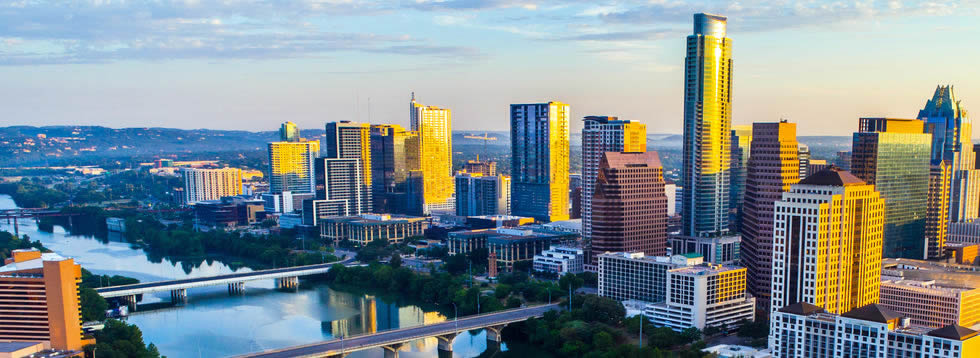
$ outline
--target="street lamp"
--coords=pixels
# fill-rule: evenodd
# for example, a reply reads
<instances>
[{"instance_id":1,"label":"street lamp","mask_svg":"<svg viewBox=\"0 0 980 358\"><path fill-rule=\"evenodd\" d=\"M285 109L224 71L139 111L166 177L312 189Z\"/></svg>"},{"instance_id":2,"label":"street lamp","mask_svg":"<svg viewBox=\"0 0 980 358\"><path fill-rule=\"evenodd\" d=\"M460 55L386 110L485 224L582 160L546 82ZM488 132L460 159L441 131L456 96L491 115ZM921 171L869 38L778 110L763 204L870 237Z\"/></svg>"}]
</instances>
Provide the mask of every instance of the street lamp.
<instances>
[{"instance_id":1,"label":"street lamp","mask_svg":"<svg viewBox=\"0 0 980 358\"><path fill-rule=\"evenodd\" d=\"M458 329L458 310L457 306L454 301L453 303L454 309L454 327L457 331Z\"/></svg>"}]
</instances>

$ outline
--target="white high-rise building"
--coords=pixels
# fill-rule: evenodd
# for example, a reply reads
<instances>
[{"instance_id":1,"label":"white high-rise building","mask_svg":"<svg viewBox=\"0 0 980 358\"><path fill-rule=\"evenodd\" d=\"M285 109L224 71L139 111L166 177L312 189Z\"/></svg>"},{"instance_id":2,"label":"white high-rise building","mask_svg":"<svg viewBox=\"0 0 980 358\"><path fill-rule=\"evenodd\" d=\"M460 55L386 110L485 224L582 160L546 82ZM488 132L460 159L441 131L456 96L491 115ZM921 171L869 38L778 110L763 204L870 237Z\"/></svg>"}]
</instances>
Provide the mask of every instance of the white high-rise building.
<instances>
[{"instance_id":1,"label":"white high-rise building","mask_svg":"<svg viewBox=\"0 0 980 358\"><path fill-rule=\"evenodd\" d=\"M239 195L242 194L242 169L234 168L210 169L183 168L181 171L184 178L184 183L185 203L192 204L202 201L213 200L217 200L222 197Z\"/></svg>"}]
</instances>

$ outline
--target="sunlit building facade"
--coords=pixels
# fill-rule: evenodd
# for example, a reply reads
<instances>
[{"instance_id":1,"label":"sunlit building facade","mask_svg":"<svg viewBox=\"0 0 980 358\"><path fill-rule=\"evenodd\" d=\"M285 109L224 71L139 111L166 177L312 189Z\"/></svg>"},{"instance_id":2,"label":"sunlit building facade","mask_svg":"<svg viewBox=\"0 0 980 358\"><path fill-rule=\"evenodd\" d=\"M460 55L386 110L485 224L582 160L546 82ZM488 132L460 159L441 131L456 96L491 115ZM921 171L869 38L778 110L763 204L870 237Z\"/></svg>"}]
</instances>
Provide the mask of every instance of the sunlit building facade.
<instances>
[{"instance_id":1,"label":"sunlit building facade","mask_svg":"<svg viewBox=\"0 0 980 358\"><path fill-rule=\"evenodd\" d=\"M421 169L419 159L420 152L418 132L406 130L402 126L385 124L371 125L370 143L371 151L371 163L373 211L377 213L397 213L401 214L416 213L421 213L421 208L415 208L409 207L410 177L415 176L420 177Z\"/></svg>"},{"instance_id":2,"label":"sunlit building facade","mask_svg":"<svg viewBox=\"0 0 980 358\"><path fill-rule=\"evenodd\" d=\"M664 302L647 305L644 310L644 315L649 318L653 325L680 331L693 327L702 330L707 327L730 328L745 321L753 321L755 314L755 298L746 295L746 269L742 267L718 265L708 263L670 269L666 273L666 290Z\"/></svg>"},{"instance_id":3,"label":"sunlit building facade","mask_svg":"<svg viewBox=\"0 0 980 358\"><path fill-rule=\"evenodd\" d=\"M919 112L917 118L925 123L925 131L932 134L931 155L931 164L936 165L942 161L948 161L952 168L950 179L950 222L966 222L977 218L980 204L980 170L976 169L975 154L972 143L972 123L961 103L956 97L952 86L937 86L933 96Z\"/></svg>"},{"instance_id":4,"label":"sunlit building facade","mask_svg":"<svg viewBox=\"0 0 980 358\"><path fill-rule=\"evenodd\" d=\"M234 168L208 169L188 168L182 168L181 171L184 181L184 187L185 203L192 204L202 201L215 200L228 196L233 196L242 194L242 169Z\"/></svg>"},{"instance_id":5,"label":"sunlit building facade","mask_svg":"<svg viewBox=\"0 0 980 358\"><path fill-rule=\"evenodd\" d=\"M290 121L282 123L279 133L280 137L280 141L287 142L300 142L301 140L300 130L296 124Z\"/></svg>"},{"instance_id":6,"label":"sunlit building facade","mask_svg":"<svg viewBox=\"0 0 980 358\"><path fill-rule=\"evenodd\" d=\"M419 156L421 181L421 191L414 193L421 197L421 206L423 214L428 214L434 211L439 212L453 212L455 190L452 169L452 134L451 113L450 109L424 105L417 102L413 94L410 104L410 114L411 130L417 132L419 139Z\"/></svg>"},{"instance_id":7,"label":"sunlit building facade","mask_svg":"<svg viewBox=\"0 0 980 358\"><path fill-rule=\"evenodd\" d=\"M775 123L755 123L753 126L751 154L749 159L742 219L741 265L747 268L747 280L749 293L756 297L761 308L767 308L769 304L771 284L774 213L775 203L782 198L782 194L790 189L790 185L799 182L797 127L795 123L779 122Z\"/></svg>"},{"instance_id":8,"label":"sunlit building facade","mask_svg":"<svg viewBox=\"0 0 980 358\"><path fill-rule=\"evenodd\" d=\"M878 302L881 276L881 260L885 202L873 187L846 171L833 167L813 174L794 185L775 204L770 312L792 304L802 302L820 307L831 313L840 314L865 305Z\"/></svg>"},{"instance_id":9,"label":"sunlit building facade","mask_svg":"<svg viewBox=\"0 0 980 358\"><path fill-rule=\"evenodd\" d=\"M549 102L534 104L511 104L510 111L512 150L512 199L511 208L513 215L531 217L544 222L569 220L569 162L570 158L569 129L569 105L559 102Z\"/></svg>"},{"instance_id":10,"label":"sunlit building facade","mask_svg":"<svg viewBox=\"0 0 980 358\"><path fill-rule=\"evenodd\" d=\"M884 257L924 259L926 255L925 232L929 186L931 136L923 131L923 122L913 119L875 118L861 118L859 131L853 134L851 173L868 184L873 185L885 202L884 235Z\"/></svg>"},{"instance_id":11,"label":"sunlit building facade","mask_svg":"<svg viewBox=\"0 0 980 358\"><path fill-rule=\"evenodd\" d=\"M294 193L314 193L314 161L320 153L320 146L318 141L307 141L305 142L273 142L268 144L268 148L270 168L270 193L277 194L287 191Z\"/></svg>"}]
</instances>

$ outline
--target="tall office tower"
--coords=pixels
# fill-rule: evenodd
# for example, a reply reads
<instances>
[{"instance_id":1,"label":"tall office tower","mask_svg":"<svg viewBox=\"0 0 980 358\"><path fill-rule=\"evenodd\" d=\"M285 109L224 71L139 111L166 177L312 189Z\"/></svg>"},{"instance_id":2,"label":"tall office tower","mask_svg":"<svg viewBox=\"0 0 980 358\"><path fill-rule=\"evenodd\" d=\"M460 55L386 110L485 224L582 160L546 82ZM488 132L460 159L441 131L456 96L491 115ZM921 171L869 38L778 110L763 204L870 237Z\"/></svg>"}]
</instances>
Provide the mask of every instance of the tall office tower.
<instances>
[{"instance_id":1,"label":"tall office tower","mask_svg":"<svg viewBox=\"0 0 980 358\"><path fill-rule=\"evenodd\" d=\"M610 252L631 252L640 251L647 255L666 255L667 227L667 199L664 187L663 168L657 152L628 153L606 152L600 163L591 205L594 210L591 215L592 225L592 235L591 248L595 254ZM598 259L593 259L593 263L597 264Z\"/></svg>"},{"instance_id":2,"label":"tall office tower","mask_svg":"<svg viewBox=\"0 0 980 358\"><path fill-rule=\"evenodd\" d=\"M570 154L569 135L569 105L559 102L550 102L535 104L511 104L510 114L512 145L512 199L511 208L513 215L531 217L544 222L565 220L569 219L569 160Z\"/></svg>"},{"instance_id":3,"label":"tall office tower","mask_svg":"<svg viewBox=\"0 0 980 358\"><path fill-rule=\"evenodd\" d=\"M339 122L327 122L325 128L325 137L322 150L324 158L358 159L361 166L361 190L367 198L368 209L363 212L370 212L373 202L371 198L373 181L371 161L372 151L370 137L371 125L366 123L357 123L349 121L341 121Z\"/></svg>"},{"instance_id":4,"label":"tall office tower","mask_svg":"<svg viewBox=\"0 0 980 358\"><path fill-rule=\"evenodd\" d=\"M818 306L831 313L840 314L865 305L878 302L881 272L882 237L885 203L874 187L845 171L832 167L808 177L793 185L775 205L771 298L770 311L774 312L792 304L802 302Z\"/></svg>"},{"instance_id":5,"label":"tall office tower","mask_svg":"<svg viewBox=\"0 0 980 358\"><path fill-rule=\"evenodd\" d=\"M935 165L944 160L949 162L952 168L950 190L950 222L965 222L978 218L978 201L980 201L980 172L975 165L975 155L971 143L973 133L972 123L960 101L956 99L952 86L938 86L932 99L928 100L925 106L916 117L925 122L925 131L932 134L931 163Z\"/></svg>"},{"instance_id":6,"label":"tall office tower","mask_svg":"<svg viewBox=\"0 0 980 358\"><path fill-rule=\"evenodd\" d=\"M301 140L300 130L296 124L290 121L282 123L281 127L279 131L280 137L280 141L287 142L300 142Z\"/></svg>"},{"instance_id":7,"label":"tall office tower","mask_svg":"<svg viewBox=\"0 0 980 358\"><path fill-rule=\"evenodd\" d=\"M694 33L687 37L687 53L685 63L683 171L681 181L684 188L683 194L681 235L673 238L671 244L676 255L694 250L704 256L706 261L718 263L734 262L738 260L738 237L730 232L729 217L731 146L731 127L732 41L726 35L727 17L700 13L694 15Z\"/></svg>"},{"instance_id":8,"label":"tall office tower","mask_svg":"<svg viewBox=\"0 0 980 358\"><path fill-rule=\"evenodd\" d=\"M377 213L390 213L407 214L420 210L409 210L408 206L409 180L410 173L420 171L418 135L415 131L406 131L403 127L396 125L378 124L371 126L371 159L373 211Z\"/></svg>"},{"instance_id":9,"label":"tall office tower","mask_svg":"<svg viewBox=\"0 0 980 358\"><path fill-rule=\"evenodd\" d=\"M951 174L952 167L948 161L941 161L940 163L931 166L925 226L925 235L928 254L928 258L938 258L943 256L949 225L950 194Z\"/></svg>"},{"instance_id":10,"label":"tall office tower","mask_svg":"<svg viewBox=\"0 0 980 358\"><path fill-rule=\"evenodd\" d=\"M876 189L885 202L884 239L883 257L924 259L927 253L924 237L929 187L930 159L930 135L923 132L923 122L913 119L873 118L861 118L859 131L853 134L851 173Z\"/></svg>"},{"instance_id":11,"label":"tall office tower","mask_svg":"<svg viewBox=\"0 0 980 358\"><path fill-rule=\"evenodd\" d=\"M242 174L241 169L235 168L210 169L182 168L181 172L184 178L184 183L185 203L192 204L202 201L211 200L217 200L222 197L239 195L242 194Z\"/></svg>"},{"instance_id":12,"label":"tall office tower","mask_svg":"<svg viewBox=\"0 0 980 358\"><path fill-rule=\"evenodd\" d=\"M496 161L480 161L478 157L477 160L470 160L464 163L464 171L467 173L476 174L480 174L484 176L493 176L497 175L496 166Z\"/></svg>"},{"instance_id":13,"label":"tall office tower","mask_svg":"<svg viewBox=\"0 0 980 358\"><path fill-rule=\"evenodd\" d=\"M834 160L834 165L835 165L844 170L850 170L851 166L851 151L838 151Z\"/></svg>"},{"instance_id":14,"label":"tall office tower","mask_svg":"<svg viewBox=\"0 0 980 358\"><path fill-rule=\"evenodd\" d=\"M508 215L509 206L510 178L504 175L486 176L480 173L460 173L455 176L456 194L456 215L463 216Z\"/></svg>"},{"instance_id":15,"label":"tall office tower","mask_svg":"<svg viewBox=\"0 0 980 358\"><path fill-rule=\"evenodd\" d=\"M757 302L763 310L769 306L772 273L773 223L775 202L781 199L783 192L790 190L790 186L800 181L799 171L798 146L795 123L779 122L777 123L754 123L753 128L751 154L747 165L748 171L743 212L741 258L741 264L747 268L747 286L750 293L758 299Z\"/></svg>"},{"instance_id":16,"label":"tall office tower","mask_svg":"<svg viewBox=\"0 0 980 358\"><path fill-rule=\"evenodd\" d=\"M412 130L418 132L419 140L419 154L421 181L420 201L423 214L428 214L434 211L452 211L454 203L454 180L452 170L452 137L451 110L432 106L426 106L416 102L413 93L410 105L410 120Z\"/></svg>"},{"instance_id":17,"label":"tall office tower","mask_svg":"<svg viewBox=\"0 0 980 358\"><path fill-rule=\"evenodd\" d=\"M811 154L808 146L804 144L800 144L798 150L798 156L799 160L798 162L799 178L805 178L811 174L809 171L810 158Z\"/></svg>"},{"instance_id":18,"label":"tall office tower","mask_svg":"<svg viewBox=\"0 0 980 358\"><path fill-rule=\"evenodd\" d=\"M730 230L734 232L739 232L742 224L742 208L745 192L745 186L747 174L747 167L750 155L752 139L752 125L736 125L731 131L731 141L732 145L731 156L731 186L729 203L730 223Z\"/></svg>"},{"instance_id":19,"label":"tall office tower","mask_svg":"<svg viewBox=\"0 0 980 358\"><path fill-rule=\"evenodd\" d=\"M320 148L318 141L307 141L305 142L273 142L268 144L270 171L269 170L270 194L279 194L285 191L289 191L293 193L314 193L313 161L319 156Z\"/></svg>"},{"instance_id":20,"label":"tall office tower","mask_svg":"<svg viewBox=\"0 0 980 358\"><path fill-rule=\"evenodd\" d=\"M372 209L369 190L363 186L363 167L359 159L349 158L317 158L315 162L315 190L311 208L318 218L323 218L335 216L349 216L369 213ZM310 206L304 202L304 209Z\"/></svg>"},{"instance_id":21,"label":"tall office tower","mask_svg":"<svg viewBox=\"0 0 980 358\"><path fill-rule=\"evenodd\" d=\"M96 342L84 339L81 324L78 284L81 280L81 267L70 258L66 258L54 253L42 253L36 249L12 250L12 258L8 258L0 269L0 284L4 288L0 296L4 302L0 307L0 341L26 341L45 342L55 349L81 351L84 345Z\"/></svg>"},{"instance_id":22,"label":"tall office tower","mask_svg":"<svg viewBox=\"0 0 980 358\"><path fill-rule=\"evenodd\" d=\"M588 252L589 245L591 238L592 216L592 201L601 162L606 152L646 152L646 125L641 123L627 120L620 120L616 117L602 116L588 116L584 118L584 126L582 130L582 188L580 196L583 237L587 251L587 258L591 256Z\"/></svg>"}]
</instances>

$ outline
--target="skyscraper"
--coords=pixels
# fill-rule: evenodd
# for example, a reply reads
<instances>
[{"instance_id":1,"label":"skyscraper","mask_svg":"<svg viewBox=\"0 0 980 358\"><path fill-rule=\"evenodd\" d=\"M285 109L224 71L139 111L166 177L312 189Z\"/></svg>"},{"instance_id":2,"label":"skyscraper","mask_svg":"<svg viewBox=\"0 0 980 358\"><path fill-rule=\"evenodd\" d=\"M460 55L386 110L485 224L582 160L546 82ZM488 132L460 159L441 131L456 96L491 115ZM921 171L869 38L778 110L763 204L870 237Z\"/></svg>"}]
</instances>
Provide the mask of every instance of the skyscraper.
<instances>
[{"instance_id":1,"label":"skyscraper","mask_svg":"<svg viewBox=\"0 0 980 358\"><path fill-rule=\"evenodd\" d=\"M664 187L663 168L657 152L626 153L605 152L600 163L591 205L595 209L592 214L592 249L596 255L606 252L627 252L642 251L645 255L658 256L666 255L667 228L667 199Z\"/></svg>"},{"instance_id":2,"label":"skyscraper","mask_svg":"<svg viewBox=\"0 0 980 358\"><path fill-rule=\"evenodd\" d=\"M694 15L694 31L687 39L684 103L684 130L682 182L683 194L681 234L670 241L675 254L686 253L693 250L702 255L706 261L718 263L729 263L737 261L739 256L739 237L731 233L729 223L731 168L731 87L732 61L731 57L732 41L726 36L727 17L700 13Z\"/></svg>"},{"instance_id":3,"label":"skyscraper","mask_svg":"<svg viewBox=\"0 0 980 358\"><path fill-rule=\"evenodd\" d=\"M734 232L739 232L742 222L742 207L745 193L745 189L747 174L747 168L750 155L753 129L751 125L738 125L733 126L731 140L732 145L731 156L731 186L729 203L730 223L730 230Z\"/></svg>"},{"instance_id":4,"label":"skyscraper","mask_svg":"<svg viewBox=\"0 0 980 358\"><path fill-rule=\"evenodd\" d=\"M422 213L427 214L433 211L452 211L454 203L453 196L455 192L452 168L452 137L451 114L449 109L423 105L416 102L413 92L410 104L410 120L412 130L417 132L419 137L419 156L421 175L421 192L415 193L421 196Z\"/></svg>"},{"instance_id":5,"label":"skyscraper","mask_svg":"<svg viewBox=\"0 0 980 358\"><path fill-rule=\"evenodd\" d=\"M510 187L510 177L502 175L485 176L481 173L470 173L465 172L455 175L456 187L456 216L509 215Z\"/></svg>"},{"instance_id":6,"label":"skyscraper","mask_svg":"<svg viewBox=\"0 0 980 358\"><path fill-rule=\"evenodd\" d=\"M629 153L646 152L646 124L625 120L620 120L616 117L600 116L588 116L583 119L584 125L582 132L582 179L581 202L581 207L583 238L587 248L591 239L592 213L592 200L599 171L600 164L606 152Z\"/></svg>"},{"instance_id":7,"label":"skyscraper","mask_svg":"<svg viewBox=\"0 0 980 358\"><path fill-rule=\"evenodd\" d=\"M325 127L325 135L323 153L325 158L357 159L361 167L359 171L360 183L361 188L359 190L366 199L365 203L369 205L363 212L369 212L372 208L371 192L372 184L371 155L372 151L370 137L370 125L366 123L357 123L349 121L341 121L339 122L328 122Z\"/></svg>"},{"instance_id":8,"label":"skyscraper","mask_svg":"<svg viewBox=\"0 0 980 358\"><path fill-rule=\"evenodd\" d=\"M512 146L512 200L511 209L513 215L532 217L541 221L552 221L567 220L569 216L569 105L559 102L533 104L511 104L510 115Z\"/></svg>"},{"instance_id":9,"label":"skyscraper","mask_svg":"<svg viewBox=\"0 0 980 358\"><path fill-rule=\"evenodd\" d=\"M281 127L279 131L280 137L280 141L287 142L300 142L301 140L300 131L297 125L290 121L282 123Z\"/></svg>"},{"instance_id":10,"label":"skyscraper","mask_svg":"<svg viewBox=\"0 0 980 358\"><path fill-rule=\"evenodd\" d=\"M184 185L185 203L190 204L202 201L211 200L217 200L222 197L239 195L242 194L242 169L234 168L208 169L190 168L182 168L181 172L184 178Z\"/></svg>"},{"instance_id":11,"label":"skyscraper","mask_svg":"<svg viewBox=\"0 0 980 358\"><path fill-rule=\"evenodd\" d=\"M742 229L741 264L747 268L747 287L762 308L766 308L769 304L772 274L773 224L775 202L781 199L783 192L790 190L790 185L799 182L798 143L796 137L796 123L778 122L776 123L755 123L753 126L751 154L747 167L746 191L744 200Z\"/></svg>"},{"instance_id":12,"label":"skyscraper","mask_svg":"<svg viewBox=\"0 0 980 358\"><path fill-rule=\"evenodd\" d=\"M980 170L976 169L974 152L972 148L971 139L973 134L972 123L961 103L955 96L953 86L937 86L933 96L919 112L917 118L925 122L925 131L932 134L931 162L934 166L945 160L952 166L950 190L950 222L964 222L978 218L978 207L980 200Z\"/></svg>"},{"instance_id":13,"label":"skyscraper","mask_svg":"<svg viewBox=\"0 0 980 358\"><path fill-rule=\"evenodd\" d=\"M924 238L929 186L930 160L930 135L923 132L923 122L911 119L874 118L861 118L859 132L853 134L851 173L868 184L873 185L885 202L884 233L884 257L924 259L927 253Z\"/></svg>"},{"instance_id":14,"label":"skyscraper","mask_svg":"<svg viewBox=\"0 0 980 358\"><path fill-rule=\"evenodd\" d=\"M800 144L798 150L798 163L799 177L804 179L812 173L809 171L809 167L811 156L810 150L808 146L804 144Z\"/></svg>"},{"instance_id":15,"label":"skyscraper","mask_svg":"<svg viewBox=\"0 0 980 358\"><path fill-rule=\"evenodd\" d=\"M929 186L925 227L925 233L928 258L936 258L941 257L944 253L945 244L949 226L950 195L951 173L952 167L948 161L943 161L938 164L932 165L929 180Z\"/></svg>"},{"instance_id":16,"label":"skyscraper","mask_svg":"<svg viewBox=\"0 0 980 358\"><path fill-rule=\"evenodd\" d=\"M358 158L317 158L314 165L315 173L314 212L320 213L319 217L360 215L371 211L370 190L362 185L363 181L362 172L363 166Z\"/></svg>"},{"instance_id":17,"label":"skyscraper","mask_svg":"<svg viewBox=\"0 0 980 358\"><path fill-rule=\"evenodd\" d=\"M412 173L420 173L419 154L419 138L416 131L407 131L402 127L397 125L380 124L371 126L371 153L372 191L373 211L377 213L394 213L403 214L418 213L422 210L409 208L409 178Z\"/></svg>"},{"instance_id":18,"label":"skyscraper","mask_svg":"<svg viewBox=\"0 0 980 358\"><path fill-rule=\"evenodd\" d=\"M848 172L832 167L808 177L796 184L775 203L771 297L770 312L801 302L818 306L830 313L840 314L865 305L878 302L881 272L882 235L885 204L873 187Z\"/></svg>"},{"instance_id":19,"label":"skyscraper","mask_svg":"<svg viewBox=\"0 0 980 358\"><path fill-rule=\"evenodd\" d=\"M270 171L270 194L279 194L286 191L294 193L314 193L314 182L313 163L320 151L319 141L307 141L305 142L273 142L268 144Z\"/></svg>"}]
</instances>

